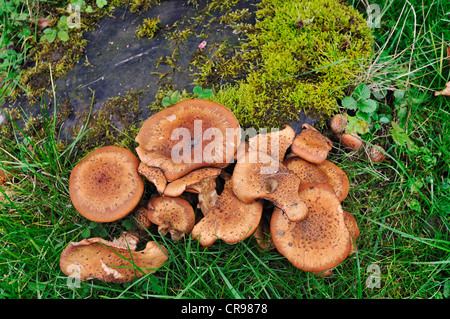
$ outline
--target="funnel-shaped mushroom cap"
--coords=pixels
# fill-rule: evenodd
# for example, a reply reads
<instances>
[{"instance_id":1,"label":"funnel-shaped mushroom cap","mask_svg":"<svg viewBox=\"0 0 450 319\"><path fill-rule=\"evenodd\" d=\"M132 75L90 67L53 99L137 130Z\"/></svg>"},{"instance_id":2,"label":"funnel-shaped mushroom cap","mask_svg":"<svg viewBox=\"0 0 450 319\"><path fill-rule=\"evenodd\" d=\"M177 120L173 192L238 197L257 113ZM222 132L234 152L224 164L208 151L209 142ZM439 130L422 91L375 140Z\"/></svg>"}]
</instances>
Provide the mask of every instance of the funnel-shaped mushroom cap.
<instances>
[{"instance_id":1,"label":"funnel-shaped mushroom cap","mask_svg":"<svg viewBox=\"0 0 450 319\"><path fill-rule=\"evenodd\" d=\"M120 283L128 282L134 279L153 272L168 260L166 248L152 241L147 243L145 249L139 251L135 251L133 245L122 245L118 246L115 242L110 242L100 238L91 238L76 242L71 242L63 251L60 258L60 267L65 275L84 281L91 279L98 279L105 282Z\"/></svg>"},{"instance_id":2,"label":"funnel-shaped mushroom cap","mask_svg":"<svg viewBox=\"0 0 450 319\"><path fill-rule=\"evenodd\" d=\"M328 175L315 164L305 160L297 156L293 156L286 159L283 163L286 167L294 172L300 179L300 184L311 183L328 183L329 181Z\"/></svg>"},{"instance_id":3,"label":"funnel-shaped mushroom cap","mask_svg":"<svg viewBox=\"0 0 450 319\"><path fill-rule=\"evenodd\" d=\"M259 134L253 137L249 138L248 146L250 150L255 150L266 153L281 162L284 158L287 150L292 144L294 140L295 136L295 132L290 126L286 125L284 129L276 131L272 131L266 134Z\"/></svg>"},{"instance_id":4,"label":"funnel-shaped mushroom cap","mask_svg":"<svg viewBox=\"0 0 450 319\"><path fill-rule=\"evenodd\" d=\"M276 206L285 212L289 220L296 221L300 220L306 217L307 213L307 208L305 204L298 195L298 189L300 182L299 178L282 164L265 153L254 151L250 151L239 157L234 169L232 177L233 185L233 191L240 200L246 203L250 203L257 199L265 199L270 201Z\"/></svg>"},{"instance_id":5,"label":"funnel-shaped mushroom cap","mask_svg":"<svg viewBox=\"0 0 450 319\"><path fill-rule=\"evenodd\" d=\"M162 169L168 181L175 180L195 169L206 166L219 167L224 167L231 163L240 141L240 126L234 114L226 107L214 102L200 99L193 99L179 102L155 114L145 121L136 137L136 141L139 145L136 150L141 161L150 166L158 167Z\"/></svg>"},{"instance_id":6,"label":"funnel-shaped mushroom cap","mask_svg":"<svg viewBox=\"0 0 450 319\"><path fill-rule=\"evenodd\" d=\"M335 164L327 160L326 160L320 164L317 164L318 169L319 168L328 176L329 180L328 184L330 184L334 190L338 198L342 202L346 198L349 192L350 187L348 178L345 172L339 167Z\"/></svg>"},{"instance_id":7,"label":"funnel-shaped mushroom cap","mask_svg":"<svg viewBox=\"0 0 450 319\"><path fill-rule=\"evenodd\" d=\"M136 207L140 200L144 190L144 184L142 178L137 171L139 161L135 155L130 151L121 147L111 146L106 146L98 149L76 165L71 173L69 183L69 191L72 202L77 211L87 219L97 222L111 222L119 219L127 215Z\"/></svg>"},{"instance_id":8,"label":"funnel-shaped mushroom cap","mask_svg":"<svg viewBox=\"0 0 450 319\"><path fill-rule=\"evenodd\" d=\"M331 141L317 130L310 125L306 123L302 125L302 132L296 136L293 142L291 149L292 153L297 155L312 163L320 163L324 161L327 157L329 152L332 148L333 145Z\"/></svg>"},{"instance_id":9,"label":"funnel-shaped mushroom cap","mask_svg":"<svg viewBox=\"0 0 450 319\"><path fill-rule=\"evenodd\" d=\"M254 232L258 225L262 215L263 206L261 201L257 200L250 203L244 203L237 198L234 193L232 187L232 180L226 181L224 189L218 198L215 205L210 212L197 223L194 227L191 234L192 238L199 240L200 244L206 247L212 245L216 240L220 239L227 243L232 244L237 243L247 238Z\"/></svg>"},{"instance_id":10,"label":"funnel-shaped mushroom cap","mask_svg":"<svg viewBox=\"0 0 450 319\"><path fill-rule=\"evenodd\" d=\"M142 162L141 162L138 167L138 173L143 176L149 181L156 186L157 191L162 195L167 185L167 181L163 172L160 168L156 167L151 167L146 164Z\"/></svg>"},{"instance_id":11,"label":"funnel-shaped mushroom cap","mask_svg":"<svg viewBox=\"0 0 450 319\"><path fill-rule=\"evenodd\" d=\"M185 234L190 232L194 226L195 222L195 214L193 209L187 200L179 197L173 198L174 197L157 196L153 196L147 206L148 211L147 215L149 220L154 224L158 225L158 231L163 235L170 233L172 239L176 241L182 238Z\"/></svg>"},{"instance_id":12,"label":"funnel-shaped mushroom cap","mask_svg":"<svg viewBox=\"0 0 450 319\"><path fill-rule=\"evenodd\" d=\"M342 262L349 254L351 246L350 234L345 224L343 211L340 203L330 185L314 183L300 186L299 191L300 196L307 204L309 211L308 217L301 221L297 222L291 222L286 217L279 209L275 209L271 219L271 231L274 244L278 251L284 256L296 267L303 270L311 272L319 272L331 269Z\"/></svg>"}]
</instances>

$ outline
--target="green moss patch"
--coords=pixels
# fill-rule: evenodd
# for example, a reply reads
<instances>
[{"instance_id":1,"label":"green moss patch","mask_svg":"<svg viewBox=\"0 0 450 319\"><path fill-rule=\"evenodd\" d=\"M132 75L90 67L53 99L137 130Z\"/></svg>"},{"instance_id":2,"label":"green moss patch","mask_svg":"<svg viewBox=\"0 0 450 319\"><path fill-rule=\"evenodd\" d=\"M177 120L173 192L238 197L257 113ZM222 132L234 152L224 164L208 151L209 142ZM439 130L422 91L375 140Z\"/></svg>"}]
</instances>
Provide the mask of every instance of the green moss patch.
<instances>
[{"instance_id":1,"label":"green moss patch","mask_svg":"<svg viewBox=\"0 0 450 319\"><path fill-rule=\"evenodd\" d=\"M257 19L254 26L235 23L234 28L248 37L235 55L220 54L217 50L213 56L196 62L199 69L196 84L206 87L213 87L216 92L214 100L225 105L235 113L240 123L245 127L278 127L296 120L303 109L309 116L330 115L337 110L337 99L343 97L346 86L362 72L362 66L372 55L373 38L365 20L355 9L335 0L293 1L271 0L262 0L255 15Z\"/></svg>"}]
</instances>

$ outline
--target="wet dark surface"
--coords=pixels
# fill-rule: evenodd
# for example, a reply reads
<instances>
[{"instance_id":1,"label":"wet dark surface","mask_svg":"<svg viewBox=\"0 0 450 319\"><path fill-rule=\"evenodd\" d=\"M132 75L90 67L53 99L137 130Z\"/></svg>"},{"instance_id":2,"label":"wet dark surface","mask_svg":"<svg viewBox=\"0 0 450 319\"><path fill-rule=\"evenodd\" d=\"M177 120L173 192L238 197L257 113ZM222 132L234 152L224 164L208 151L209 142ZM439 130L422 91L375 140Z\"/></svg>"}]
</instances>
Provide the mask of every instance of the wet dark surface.
<instances>
[{"instance_id":1,"label":"wet dark surface","mask_svg":"<svg viewBox=\"0 0 450 319\"><path fill-rule=\"evenodd\" d=\"M73 110L72 114L62 127L61 137L71 138L69 130L81 120L80 114L92 106L92 111L98 110L108 98L123 96L128 92L144 90L139 100L139 106L142 110L143 121L151 115L148 108L155 100L155 96L161 83L160 74L169 73L169 80L176 91L185 89L192 92L193 85L192 68L188 66L194 55L198 53L198 45L202 40L206 40L208 46L219 44L226 40L233 45L238 46L241 40L239 35L233 33L231 28L227 28L217 22L206 29L202 23L195 25L196 34L192 34L184 41L178 43L167 37L174 28L184 28L182 21L192 23L191 17L198 15L202 5L197 8L190 6L186 6L184 0L163 1L160 5L155 5L147 11L139 13L131 13L127 7L122 7L115 10L111 16L107 16L98 22L98 26L95 30L84 34L84 38L88 40L85 56L80 59L73 69L68 71L66 75L54 80L57 106L67 102ZM135 37L135 31L145 18L159 18L162 28L152 39ZM30 104L25 98L19 98L14 104L21 107L25 113L35 116L40 115L42 101L49 106L50 115L55 101L51 100L47 95L39 102ZM162 58L171 57L177 48L178 52L175 70L171 65L157 62ZM303 121L313 124L313 120L301 117L299 123L291 123L296 132L300 132ZM248 1L244 5L254 12L256 1ZM203 37L197 36L202 33Z\"/></svg>"}]
</instances>

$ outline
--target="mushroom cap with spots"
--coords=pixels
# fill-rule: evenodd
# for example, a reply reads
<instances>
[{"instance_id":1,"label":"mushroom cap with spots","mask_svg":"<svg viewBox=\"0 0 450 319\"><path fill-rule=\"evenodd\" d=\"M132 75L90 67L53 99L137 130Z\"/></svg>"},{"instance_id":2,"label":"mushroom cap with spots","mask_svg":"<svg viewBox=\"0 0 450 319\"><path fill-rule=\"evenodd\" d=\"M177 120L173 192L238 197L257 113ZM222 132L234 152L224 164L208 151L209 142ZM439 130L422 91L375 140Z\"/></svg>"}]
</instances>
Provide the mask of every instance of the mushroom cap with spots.
<instances>
[{"instance_id":1,"label":"mushroom cap with spots","mask_svg":"<svg viewBox=\"0 0 450 319\"><path fill-rule=\"evenodd\" d=\"M71 242L63 251L60 257L60 267L63 273L71 277L84 281L92 279L97 279L105 282L118 283L125 283L155 271L168 260L168 252L166 248L153 241L148 242L143 250L135 251L136 243L122 240L111 242L98 237L94 238L84 239L79 242Z\"/></svg>"},{"instance_id":2,"label":"mushroom cap with spots","mask_svg":"<svg viewBox=\"0 0 450 319\"><path fill-rule=\"evenodd\" d=\"M300 180L295 173L288 169L281 163L277 161L266 153L255 151L249 151L239 157L232 173L233 191L240 200L246 203L250 203L258 199L266 199L285 212L289 220L296 221L305 218L308 212L305 204L298 195L298 188L300 184Z\"/></svg>"},{"instance_id":3,"label":"mushroom cap with spots","mask_svg":"<svg viewBox=\"0 0 450 319\"><path fill-rule=\"evenodd\" d=\"M329 178L327 174L315 164L308 161L300 157L296 156L290 156L282 162L286 167L294 172L300 179L300 184L313 183L329 183Z\"/></svg>"},{"instance_id":4,"label":"mushroom cap with spots","mask_svg":"<svg viewBox=\"0 0 450 319\"><path fill-rule=\"evenodd\" d=\"M240 142L240 126L235 116L229 109L222 105L214 102L200 99L192 99L179 102L155 114L144 122L135 140L140 144L136 149L140 160L150 166L158 167L162 169L168 181L173 181L195 169L206 166L223 168L233 162L235 153Z\"/></svg>"},{"instance_id":5,"label":"mushroom cap with spots","mask_svg":"<svg viewBox=\"0 0 450 319\"><path fill-rule=\"evenodd\" d=\"M138 173L143 176L150 182L155 185L155 186L157 190L160 194L163 194L167 184L167 181L163 172L160 168L156 167L151 167L146 164L142 162L140 162L138 168Z\"/></svg>"},{"instance_id":6,"label":"mushroom cap with spots","mask_svg":"<svg viewBox=\"0 0 450 319\"><path fill-rule=\"evenodd\" d=\"M105 146L99 148L77 164L76 164L71 173L69 181L69 189L70 197L74 206L81 215L90 220L97 222L111 222L122 218L131 212L138 204L144 192L144 184L142 178L137 171L139 161L135 155L129 150L115 146Z\"/></svg>"},{"instance_id":7,"label":"mushroom cap with spots","mask_svg":"<svg viewBox=\"0 0 450 319\"><path fill-rule=\"evenodd\" d=\"M340 264L349 254L351 247L351 242L350 235L344 220L344 213L339 201L330 185L317 183L300 185L299 192L300 197L304 200L308 207L309 213L307 218L297 222L291 222L287 218L279 209L275 209L271 218L270 226L273 242L277 250L291 262L296 267L305 271L312 272L320 272L328 270Z\"/></svg>"},{"instance_id":8,"label":"mushroom cap with spots","mask_svg":"<svg viewBox=\"0 0 450 319\"><path fill-rule=\"evenodd\" d=\"M292 144L291 148L291 152L297 155L312 163L320 163L324 161L327 157L329 152L332 148L333 144L328 138L323 135L316 129L310 125L306 123L302 125L302 132L296 136Z\"/></svg>"},{"instance_id":9,"label":"mushroom cap with spots","mask_svg":"<svg viewBox=\"0 0 450 319\"><path fill-rule=\"evenodd\" d=\"M211 246L218 239L230 244L235 244L247 238L254 232L258 225L262 216L263 206L262 201L256 200L249 203L245 203L239 200L234 194L232 184L232 179L226 181L223 189L211 211L195 225L191 233L192 238L199 240L200 244L205 247Z\"/></svg>"},{"instance_id":10,"label":"mushroom cap with spots","mask_svg":"<svg viewBox=\"0 0 450 319\"><path fill-rule=\"evenodd\" d=\"M339 167L331 161L326 160L320 164L317 164L318 169L319 168L328 176L329 180L328 184L330 184L335 192L338 198L342 202L347 197L350 188L350 184L347 176L345 172Z\"/></svg>"},{"instance_id":11,"label":"mushroom cap with spots","mask_svg":"<svg viewBox=\"0 0 450 319\"><path fill-rule=\"evenodd\" d=\"M250 138L249 137L248 148L250 150L255 150L266 153L272 157L282 162L286 154L286 152L293 142L295 137L295 132L292 127L287 125L281 130L277 130L269 132L265 134L258 134Z\"/></svg>"},{"instance_id":12,"label":"mushroom cap with spots","mask_svg":"<svg viewBox=\"0 0 450 319\"><path fill-rule=\"evenodd\" d=\"M175 241L180 240L185 234L190 232L194 226L195 222L195 214L192 207L188 201L180 197L154 196L150 200L147 206L148 211L147 216L151 223L158 225L158 231L164 236L170 233L171 238Z\"/></svg>"}]
</instances>

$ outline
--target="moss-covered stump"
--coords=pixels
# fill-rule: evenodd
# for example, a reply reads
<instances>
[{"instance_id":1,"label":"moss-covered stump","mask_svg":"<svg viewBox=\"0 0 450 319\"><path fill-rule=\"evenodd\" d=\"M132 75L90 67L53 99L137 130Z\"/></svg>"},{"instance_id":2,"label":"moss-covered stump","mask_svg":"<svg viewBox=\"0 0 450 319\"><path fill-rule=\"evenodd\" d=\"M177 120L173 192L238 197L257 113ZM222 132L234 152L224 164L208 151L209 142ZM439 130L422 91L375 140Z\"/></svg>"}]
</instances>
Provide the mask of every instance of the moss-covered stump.
<instances>
[{"instance_id":1,"label":"moss-covered stump","mask_svg":"<svg viewBox=\"0 0 450 319\"><path fill-rule=\"evenodd\" d=\"M296 121L301 111L305 111L308 116L313 117L330 115L337 110L337 99L343 97L346 86L362 72L362 67L371 56L373 43L371 32L361 14L341 1L331 0L316 0L312 1L294 0L289 1L277 0L262 0L256 13L257 20L254 26L236 24L234 29L244 32L248 38L235 55L225 58L217 54L201 65L197 84L206 87L214 86L216 93L214 100L227 106L235 113L242 126L258 128L265 127L280 127L285 123ZM222 84L225 79L227 84Z\"/></svg>"}]
</instances>

